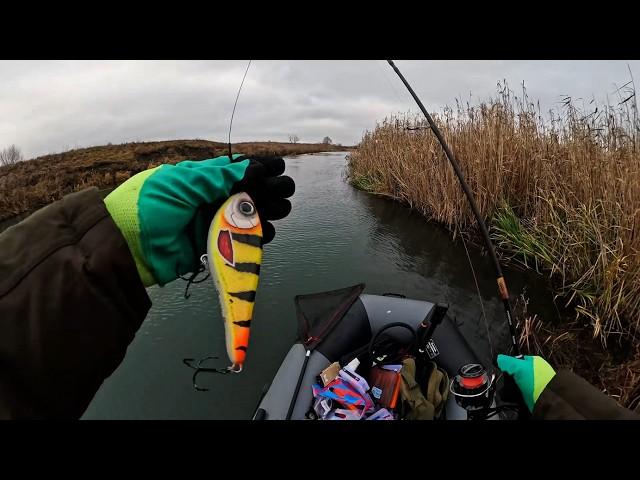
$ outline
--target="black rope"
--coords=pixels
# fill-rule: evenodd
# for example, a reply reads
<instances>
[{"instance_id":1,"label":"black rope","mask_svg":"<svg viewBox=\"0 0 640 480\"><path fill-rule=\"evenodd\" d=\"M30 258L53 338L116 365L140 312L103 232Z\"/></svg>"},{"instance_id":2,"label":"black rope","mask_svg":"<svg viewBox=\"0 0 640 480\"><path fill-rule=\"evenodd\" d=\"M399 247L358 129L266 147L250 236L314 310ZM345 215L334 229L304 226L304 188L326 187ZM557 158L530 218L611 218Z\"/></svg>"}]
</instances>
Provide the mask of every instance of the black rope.
<instances>
[{"instance_id":1,"label":"black rope","mask_svg":"<svg viewBox=\"0 0 640 480\"><path fill-rule=\"evenodd\" d=\"M415 353L418 344L417 333L413 327L403 322L391 322L382 327L372 338L368 346L368 352L370 359L379 365L401 362L404 356L411 353ZM411 333L411 339L410 343L402 348L398 348L399 342L392 339L386 331L398 327L406 329Z\"/></svg>"}]
</instances>

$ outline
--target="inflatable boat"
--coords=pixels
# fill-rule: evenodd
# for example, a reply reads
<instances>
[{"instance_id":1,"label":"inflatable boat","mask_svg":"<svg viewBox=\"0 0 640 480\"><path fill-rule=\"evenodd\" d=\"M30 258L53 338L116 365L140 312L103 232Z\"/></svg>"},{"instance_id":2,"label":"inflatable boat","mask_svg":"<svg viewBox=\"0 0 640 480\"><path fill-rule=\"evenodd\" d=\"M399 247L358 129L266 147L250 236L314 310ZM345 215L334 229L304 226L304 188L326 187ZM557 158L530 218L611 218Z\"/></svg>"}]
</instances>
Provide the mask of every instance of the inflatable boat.
<instances>
[{"instance_id":1,"label":"inflatable boat","mask_svg":"<svg viewBox=\"0 0 640 480\"><path fill-rule=\"evenodd\" d=\"M409 299L397 294L372 295L363 293L364 284L344 289L295 297L300 340L291 346L270 385L265 388L265 392L253 416L253 420L303 420L313 402L312 387L320 373L333 362L339 361L346 354L368 343L381 329L397 321L417 329L421 326L437 325L426 344L421 346L423 352L453 379L464 365L479 365L480 361L451 318L445 314L448 307L424 301ZM444 410L446 419L468 419L468 412L458 404L454 395L449 395ZM410 331L400 328L388 329L388 334L400 342L408 340L411 336Z\"/></svg>"}]
</instances>

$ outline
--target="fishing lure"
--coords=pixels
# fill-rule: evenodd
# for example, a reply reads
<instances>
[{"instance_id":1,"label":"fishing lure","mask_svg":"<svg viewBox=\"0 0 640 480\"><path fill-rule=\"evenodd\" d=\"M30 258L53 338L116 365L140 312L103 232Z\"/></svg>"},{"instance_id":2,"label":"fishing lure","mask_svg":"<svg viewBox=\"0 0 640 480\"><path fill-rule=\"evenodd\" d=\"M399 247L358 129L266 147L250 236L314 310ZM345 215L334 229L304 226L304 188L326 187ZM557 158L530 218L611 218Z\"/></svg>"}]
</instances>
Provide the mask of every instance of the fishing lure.
<instances>
[{"instance_id":1,"label":"fishing lure","mask_svg":"<svg viewBox=\"0 0 640 480\"><path fill-rule=\"evenodd\" d=\"M207 255L202 257L202 262L208 269L217 290L225 329L226 349L231 365L223 369L202 367L202 362L218 357L207 357L194 364L194 359L183 359L184 364L195 370L193 377L193 383L196 390L207 391L196 384L196 377L200 372L223 373L241 373L246 356L256 292L259 280L259 275L262 257L262 226L254 202L247 193L242 192L229 197L219 209L210 224L207 243Z\"/></svg>"},{"instance_id":2,"label":"fishing lure","mask_svg":"<svg viewBox=\"0 0 640 480\"><path fill-rule=\"evenodd\" d=\"M240 373L246 357L255 298L262 256L262 228L256 208L250 196L243 192L231 196L216 213L209 229L207 248L210 269L219 297L225 328L227 354L232 364L228 369L233 372Z\"/></svg>"},{"instance_id":3,"label":"fishing lure","mask_svg":"<svg viewBox=\"0 0 640 480\"><path fill-rule=\"evenodd\" d=\"M194 359L183 359L184 364L195 370L192 379L195 388L204 392L208 389L197 387L196 378L200 372L225 373L241 373L245 361L262 256L262 228L255 204L247 193L242 192L229 197L216 213L209 228L207 247L207 255L200 258L204 267L208 267L209 273L213 278L219 297L225 328L226 348L231 365L225 369L207 368L202 366L203 361L218 357L206 357L194 364ZM232 159L231 131L235 112L239 97L251 63L251 59L247 66L236 96L229 124L228 141L228 158ZM188 282L199 283L194 281L196 273Z\"/></svg>"}]
</instances>

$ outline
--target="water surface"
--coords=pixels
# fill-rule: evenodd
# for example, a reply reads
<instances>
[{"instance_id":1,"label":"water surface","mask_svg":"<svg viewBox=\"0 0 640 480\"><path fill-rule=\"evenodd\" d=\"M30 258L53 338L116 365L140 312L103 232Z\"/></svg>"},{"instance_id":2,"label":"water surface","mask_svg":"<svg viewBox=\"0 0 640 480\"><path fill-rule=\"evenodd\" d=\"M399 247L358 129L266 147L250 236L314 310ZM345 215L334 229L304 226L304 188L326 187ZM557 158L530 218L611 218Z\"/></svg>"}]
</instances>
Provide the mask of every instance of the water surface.
<instances>
[{"instance_id":1,"label":"water surface","mask_svg":"<svg viewBox=\"0 0 640 480\"><path fill-rule=\"evenodd\" d=\"M464 335L479 355L488 361L490 348L473 277L461 241L454 242L448 232L395 202L355 190L344 181L345 153L329 153L287 158L287 173L295 179L297 188L290 216L276 223L277 237L265 249L245 371L241 375L203 376L204 383L212 389L205 393L194 391L191 385L191 371L181 363L183 358L219 354L221 367L227 365L223 327L213 283L209 281L191 287L191 298L183 299L185 282L178 280L162 288L154 287L147 290L154 304L131 346L123 363L101 388L83 418L92 419L249 419L255 409L264 385L270 381L295 338L296 326L293 299L295 295L339 288L363 282L367 285L366 293L381 294L387 292L401 293L409 297L450 304L450 311L456 318ZM494 347L499 350L508 344L503 309L496 297L494 275L489 259L477 249L470 246L473 261ZM505 274L512 292L517 293L526 285L532 312L553 316L551 295L541 277L506 269Z\"/></svg>"}]
</instances>

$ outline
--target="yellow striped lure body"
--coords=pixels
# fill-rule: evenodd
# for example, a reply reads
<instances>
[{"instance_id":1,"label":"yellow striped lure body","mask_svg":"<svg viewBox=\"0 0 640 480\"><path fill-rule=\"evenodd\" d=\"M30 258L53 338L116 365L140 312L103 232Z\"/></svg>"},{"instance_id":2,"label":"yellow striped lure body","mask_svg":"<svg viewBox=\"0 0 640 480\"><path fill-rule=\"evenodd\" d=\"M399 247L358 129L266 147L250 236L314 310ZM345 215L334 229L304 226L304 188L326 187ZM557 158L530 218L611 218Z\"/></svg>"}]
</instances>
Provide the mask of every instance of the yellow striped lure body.
<instances>
[{"instance_id":1,"label":"yellow striped lure body","mask_svg":"<svg viewBox=\"0 0 640 480\"><path fill-rule=\"evenodd\" d=\"M262 226L254 203L248 194L242 192L231 196L220 208L214 217L209 229L207 245L207 258L210 272L218 292L225 327L226 347L228 356L232 364L227 369L232 372L239 373L245 360L248 344L256 291L258 285L262 254Z\"/></svg>"}]
</instances>

